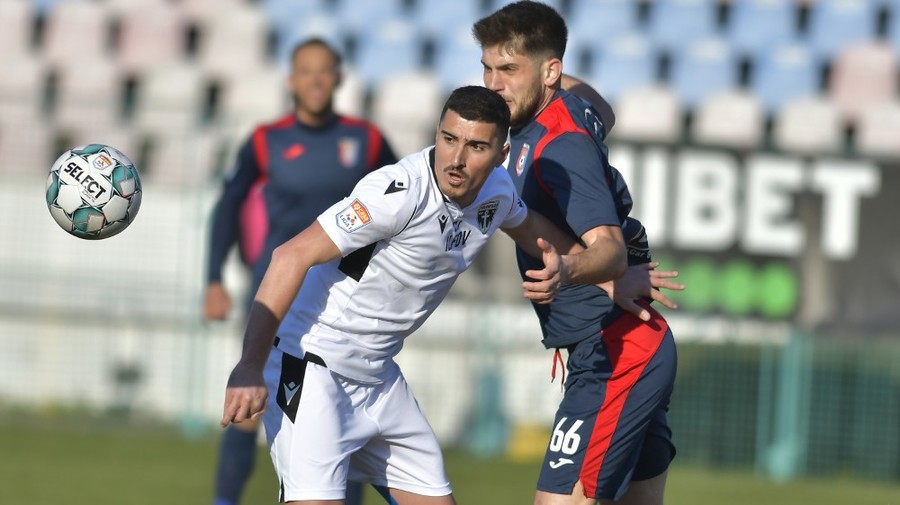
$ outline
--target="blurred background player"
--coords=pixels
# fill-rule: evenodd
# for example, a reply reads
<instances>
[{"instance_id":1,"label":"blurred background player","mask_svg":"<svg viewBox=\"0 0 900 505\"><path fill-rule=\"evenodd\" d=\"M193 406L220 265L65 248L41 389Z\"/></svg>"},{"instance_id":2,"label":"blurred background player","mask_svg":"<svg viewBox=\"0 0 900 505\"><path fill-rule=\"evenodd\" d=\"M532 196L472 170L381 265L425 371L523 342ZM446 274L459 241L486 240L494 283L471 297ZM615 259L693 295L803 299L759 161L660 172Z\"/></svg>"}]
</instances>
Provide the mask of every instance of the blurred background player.
<instances>
[{"instance_id":1,"label":"blurred background player","mask_svg":"<svg viewBox=\"0 0 900 505\"><path fill-rule=\"evenodd\" d=\"M608 293L591 285L565 285L550 305L534 305L541 324L544 347L555 350L553 365L562 360L561 349L567 350L565 391L553 423L553 432L538 479L534 504L593 504L596 500L629 504L662 505L667 468L675 453L666 416L675 376L676 360L674 339L665 320L647 304L648 322L617 307ZM484 84L502 95L511 109L511 120L509 172L529 210L541 213L587 248L606 251L606 270L622 272L627 268L627 251L622 228L625 224L629 242L640 242L641 228L625 222L633 202L623 178L608 162L604 138L607 131L597 113L586 101L561 89L567 34L566 22L553 8L537 2L521 1L505 6L474 24L473 33L481 47ZM540 264L517 247L517 258L522 276ZM562 251L568 244L558 243Z\"/></svg>"},{"instance_id":2,"label":"blurred background player","mask_svg":"<svg viewBox=\"0 0 900 505\"><path fill-rule=\"evenodd\" d=\"M396 162L396 157L380 131L369 122L340 115L333 108L334 94L341 81L341 55L321 38L312 38L298 44L292 52L291 73L286 82L295 102L295 110L274 122L257 128L241 147L233 170L226 179L222 194L213 211L203 316L208 321L225 319L232 308L232 300L222 281L222 269L232 246L239 242L242 259L252 271L247 303L252 300L275 248L308 226L323 211L336 201L346 196L365 174L376 168ZM215 481L215 505L232 505L238 502L255 464L258 421L231 424L223 433ZM361 503L360 485L354 483L348 491L348 505Z\"/></svg>"}]
</instances>

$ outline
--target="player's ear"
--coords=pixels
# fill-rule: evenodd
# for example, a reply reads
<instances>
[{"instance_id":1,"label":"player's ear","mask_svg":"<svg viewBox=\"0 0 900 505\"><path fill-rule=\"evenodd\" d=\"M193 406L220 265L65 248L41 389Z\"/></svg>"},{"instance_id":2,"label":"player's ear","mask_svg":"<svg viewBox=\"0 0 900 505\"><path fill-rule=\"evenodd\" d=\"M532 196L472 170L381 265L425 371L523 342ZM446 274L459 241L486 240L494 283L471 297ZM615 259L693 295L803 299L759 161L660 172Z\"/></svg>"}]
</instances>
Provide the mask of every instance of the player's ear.
<instances>
[{"instance_id":1,"label":"player's ear","mask_svg":"<svg viewBox=\"0 0 900 505\"><path fill-rule=\"evenodd\" d=\"M544 84L551 87L555 86L559 83L562 76L562 61L558 58L552 58L547 60L546 60L542 66L542 71Z\"/></svg>"}]
</instances>

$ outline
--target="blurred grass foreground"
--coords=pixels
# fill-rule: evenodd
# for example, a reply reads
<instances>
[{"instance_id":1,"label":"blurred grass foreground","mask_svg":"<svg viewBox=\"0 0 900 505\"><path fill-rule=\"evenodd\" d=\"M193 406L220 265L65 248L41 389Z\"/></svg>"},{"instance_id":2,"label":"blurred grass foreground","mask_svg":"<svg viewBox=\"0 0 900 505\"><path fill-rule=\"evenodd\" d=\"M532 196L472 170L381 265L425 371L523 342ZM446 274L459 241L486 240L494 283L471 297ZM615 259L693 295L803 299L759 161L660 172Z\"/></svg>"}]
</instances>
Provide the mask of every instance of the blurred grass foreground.
<instances>
[{"instance_id":1,"label":"blurred grass foreground","mask_svg":"<svg viewBox=\"0 0 900 505\"><path fill-rule=\"evenodd\" d=\"M179 427L154 420L78 411L20 409L4 405L0 413L0 504L39 505L62 502L72 505L121 505L209 503L218 434L213 430L187 438ZM747 471L721 471L678 464L677 460L670 473L666 503L670 505L732 505L827 504L884 505L900 504L900 485L848 478L798 479L782 485ZM448 472L459 504L521 505L532 501L533 486L540 462L536 459L514 461L500 457L479 457L459 448L446 448ZM276 503L277 486L265 447L260 445L257 470L244 498L247 504ZM366 499L367 504L384 503L371 489Z\"/></svg>"}]
</instances>

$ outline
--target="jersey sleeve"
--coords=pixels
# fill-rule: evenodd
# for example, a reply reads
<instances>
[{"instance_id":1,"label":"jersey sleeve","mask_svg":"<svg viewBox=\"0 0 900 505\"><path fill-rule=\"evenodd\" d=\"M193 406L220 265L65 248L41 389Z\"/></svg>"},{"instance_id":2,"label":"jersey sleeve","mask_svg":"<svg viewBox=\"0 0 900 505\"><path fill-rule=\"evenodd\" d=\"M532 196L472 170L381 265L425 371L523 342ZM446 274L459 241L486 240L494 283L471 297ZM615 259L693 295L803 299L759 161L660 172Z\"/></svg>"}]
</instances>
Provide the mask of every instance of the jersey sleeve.
<instances>
[{"instance_id":1,"label":"jersey sleeve","mask_svg":"<svg viewBox=\"0 0 900 505\"><path fill-rule=\"evenodd\" d=\"M398 165L390 165L366 175L356 186L350 195L336 203L320 215L317 220L344 256L358 249L394 236L401 232L410 221L417 207L419 188L411 179L408 173Z\"/></svg>"},{"instance_id":2,"label":"jersey sleeve","mask_svg":"<svg viewBox=\"0 0 900 505\"><path fill-rule=\"evenodd\" d=\"M599 152L597 146L591 138L582 133L565 133L555 139L545 147L539 159L534 163L541 186L553 195L569 226L579 236L597 226L620 226L625 215L620 217L616 202L619 190L613 186L618 184L611 175L612 171L605 156Z\"/></svg>"},{"instance_id":3,"label":"jersey sleeve","mask_svg":"<svg viewBox=\"0 0 900 505\"><path fill-rule=\"evenodd\" d=\"M526 218L528 213L527 208L516 190L514 184L505 168L501 166L494 170L498 173L508 187L508 191L511 199L511 203L509 211L501 222L500 227L505 229L517 227L523 223Z\"/></svg>"},{"instance_id":4,"label":"jersey sleeve","mask_svg":"<svg viewBox=\"0 0 900 505\"><path fill-rule=\"evenodd\" d=\"M221 281L223 265L231 248L237 241L239 233L239 219L241 206L246 198L251 188L259 177L260 171L254 151L252 142L248 139L239 150L234 166L226 178L222 193L215 206L212 214L207 271L207 282L216 282Z\"/></svg>"}]
</instances>

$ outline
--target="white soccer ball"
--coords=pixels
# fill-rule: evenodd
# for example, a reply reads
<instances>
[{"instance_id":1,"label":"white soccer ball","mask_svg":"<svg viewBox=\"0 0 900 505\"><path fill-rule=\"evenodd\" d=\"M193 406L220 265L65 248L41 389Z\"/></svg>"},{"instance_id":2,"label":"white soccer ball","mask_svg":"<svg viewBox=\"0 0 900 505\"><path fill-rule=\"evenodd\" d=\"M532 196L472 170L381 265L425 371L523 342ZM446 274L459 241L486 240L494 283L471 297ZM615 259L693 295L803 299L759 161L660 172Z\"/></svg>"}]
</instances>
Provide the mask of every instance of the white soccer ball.
<instances>
[{"instance_id":1,"label":"white soccer ball","mask_svg":"<svg viewBox=\"0 0 900 505\"><path fill-rule=\"evenodd\" d=\"M65 151L51 166L46 185L46 201L51 215L62 229L77 237L85 239L103 239L120 233L133 221L140 207L142 194L139 174L132 161L118 149L102 144L88 144Z\"/></svg>"}]
</instances>

